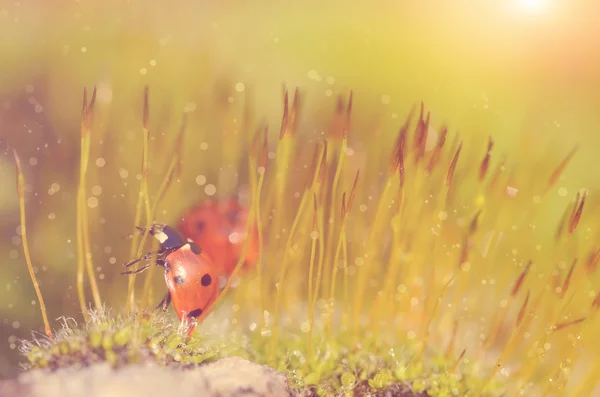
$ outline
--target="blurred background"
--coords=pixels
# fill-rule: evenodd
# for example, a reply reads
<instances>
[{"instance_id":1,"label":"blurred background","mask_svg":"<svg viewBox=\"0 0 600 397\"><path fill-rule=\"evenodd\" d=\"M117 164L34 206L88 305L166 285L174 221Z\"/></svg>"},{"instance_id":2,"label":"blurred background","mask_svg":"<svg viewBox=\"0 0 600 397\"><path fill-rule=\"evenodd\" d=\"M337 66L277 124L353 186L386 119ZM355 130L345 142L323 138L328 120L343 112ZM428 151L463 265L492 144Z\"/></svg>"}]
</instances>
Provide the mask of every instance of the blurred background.
<instances>
[{"instance_id":1,"label":"blurred background","mask_svg":"<svg viewBox=\"0 0 600 397\"><path fill-rule=\"evenodd\" d=\"M208 196L233 194L243 181L222 176L234 172L235 166L222 160L228 144L243 136L243 128L254 128L264 117L272 131L278 131L282 107L282 84L302 89L304 103L300 130L312 140L328 130L338 95L354 90L353 143L357 147L378 128L396 132L412 105L422 100L431 111L435 127L447 122L451 131L482 145L481 154L490 133L496 142L495 153L508 153L524 142L539 142L540 152L563 158L576 143L581 148L561 182L569 192L561 203L565 205L579 188L588 188L593 196L600 186L597 150L600 146L600 6L585 1L533 0L418 2L393 1L353 2L331 1L276 2L112 0L100 2L61 0L0 0L0 154L0 375L9 376L18 372L18 339L31 337L31 330L43 331L37 300L26 269L21 242L13 161L6 148L15 146L21 157L26 177L28 229L31 254L52 321L62 315L81 320L75 286L76 250L75 227L75 202L79 161L79 123L83 87L98 86L96 127L93 133L87 192L90 222L93 228L92 251L101 291L109 306L119 307L124 301L127 279L118 275L121 263L128 261L129 241L140 175L142 98L144 85L150 85L150 190L155 192L165 171L172 141L184 111L190 117L182 173L157 213L161 221L173 221L190 203ZM243 125L244 107L250 102L255 124Z\"/></svg>"}]
</instances>

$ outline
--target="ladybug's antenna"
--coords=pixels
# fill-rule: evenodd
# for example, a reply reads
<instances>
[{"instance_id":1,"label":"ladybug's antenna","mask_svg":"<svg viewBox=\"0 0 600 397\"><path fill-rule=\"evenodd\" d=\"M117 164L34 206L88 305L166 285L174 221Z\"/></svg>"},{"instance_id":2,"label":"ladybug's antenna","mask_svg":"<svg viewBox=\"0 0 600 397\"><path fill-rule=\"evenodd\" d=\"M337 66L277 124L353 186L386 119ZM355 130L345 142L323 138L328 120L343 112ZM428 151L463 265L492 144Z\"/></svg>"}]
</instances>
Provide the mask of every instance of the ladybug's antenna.
<instances>
[{"instance_id":1,"label":"ladybug's antenna","mask_svg":"<svg viewBox=\"0 0 600 397\"><path fill-rule=\"evenodd\" d=\"M121 235L121 239L126 239L130 240L134 237L134 233L129 233L129 234L122 236ZM136 226L136 230L137 229L142 233L144 233L146 229L145 228Z\"/></svg>"}]
</instances>

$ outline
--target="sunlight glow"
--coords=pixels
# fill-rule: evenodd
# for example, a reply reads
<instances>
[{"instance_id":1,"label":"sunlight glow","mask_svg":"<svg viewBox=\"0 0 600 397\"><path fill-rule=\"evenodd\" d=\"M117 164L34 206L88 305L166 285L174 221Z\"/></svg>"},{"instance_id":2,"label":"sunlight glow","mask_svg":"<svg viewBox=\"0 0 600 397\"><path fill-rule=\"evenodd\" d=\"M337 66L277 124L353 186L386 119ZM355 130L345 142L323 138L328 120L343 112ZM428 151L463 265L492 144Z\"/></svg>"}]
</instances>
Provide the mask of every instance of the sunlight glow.
<instances>
[{"instance_id":1,"label":"sunlight glow","mask_svg":"<svg viewBox=\"0 0 600 397\"><path fill-rule=\"evenodd\" d=\"M530 13L540 13L544 11L547 7L547 0L516 0L518 6L522 11Z\"/></svg>"}]
</instances>

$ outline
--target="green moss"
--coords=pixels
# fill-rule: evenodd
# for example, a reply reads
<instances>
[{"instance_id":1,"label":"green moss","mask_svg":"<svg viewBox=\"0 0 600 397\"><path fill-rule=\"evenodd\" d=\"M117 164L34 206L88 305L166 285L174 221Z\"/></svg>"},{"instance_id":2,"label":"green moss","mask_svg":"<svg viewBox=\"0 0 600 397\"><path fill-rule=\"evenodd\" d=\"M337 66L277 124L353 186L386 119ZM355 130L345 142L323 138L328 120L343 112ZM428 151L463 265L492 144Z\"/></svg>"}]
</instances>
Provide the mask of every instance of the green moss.
<instances>
[{"instance_id":1,"label":"green moss","mask_svg":"<svg viewBox=\"0 0 600 397\"><path fill-rule=\"evenodd\" d=\"M136 323L135 314L125 316L96 311L91 311L89 323L80 325L69 319L61 319L62 328L55 333L55 338L51 340L47 338L37 338L31 341L23 341L20 348L27 360L23 365L27 369L40 368L49 370L71 366L85 366L98 362L109 362L113 367L152 360L163 365L196 365L215 358L219 349L215 344L209 344L197 337L185 344L185 334L170 317L161 313L142 317L140 322Z\"/></svg>"},{"instance_id":2,"label":"green moss","mask_svg":"<svg viewBox=\"0 0 600 397\"><path fill-rule=\"evenodd\" d=\"M455 363L452 359L430 353L420 356L415 345L407 342L398 346L386 347L378 342L366 337L362 339L360 349L350 349L344 346L352 346L351 340L342 333L335 343L329 347L324 340L317 340L315 352L309 360L305 353L305 339L296 334L282 332L275 358L274 368L287 374L292 389L301 390L308 396L420 396L439 397L462 396L480 396L482 383L471 366L463 363L455 374L448 371ZM211 342L197 335L187 341L184 331L172 317L162 313L142 316L138 324L135 314L126 316L95 312L91 312L91 320L86 324L78 325L72 320L62 319L62 328L55 335L55 339L40 338L22 343L21 350L27 359L25 368L36 368L55 369L70 366L85 366L97 362L107 362L116 367L129 364L151 361L164 365L173 365L185 368L198 365L220 357L234 354L258 363L268 364L267 348L270 341L268 333L254 332L243 334L233 332L226 336L227 344ZM497 396L502 394L502 384L492 382L483 396Z\"/></svg>"},{"instance_id":3,"label":"green moss","mask_svg":"<svg viewBox=\"0 0 600 397\"><path fill-rule=\"evenodd\" d=\"M341 375L341 379L342 387L345 389L350 389L355 385L356 381L356 377L353 373L349 372L345 372Z\"/></svg>"},{"instance_id":4,"label":"green moss","mask_svg":"<svg viewBox=\"0 0 600 397\"><path fill-rule=\"evenodd\" d=\"M454 373L448 371L454 366L456 358L448 358L434 352L427 352L420 358L418 346L409 342L405 342L396 346L385 346L374 340L366 337L362 339L360 349L349 349L344 346L352 346L352 340L343 334L336 338L336 344L327 348L324 340L317 340L317 353L307 362L302 341L294 334L285 334L281 337L276 360L277 368L288 374L292 388L304 390L307 396L400 396L404 397L417 396L441 397L450 396L499 396L504 394L504 386L498 382L490 382L485 392L481 393L482 382L472 365L465 363L459 365ZM268 339L257 333L251 335L248 347L253 353L253 360L266 364L268 359L264 354Z\"/></svg>"}]
</instances>

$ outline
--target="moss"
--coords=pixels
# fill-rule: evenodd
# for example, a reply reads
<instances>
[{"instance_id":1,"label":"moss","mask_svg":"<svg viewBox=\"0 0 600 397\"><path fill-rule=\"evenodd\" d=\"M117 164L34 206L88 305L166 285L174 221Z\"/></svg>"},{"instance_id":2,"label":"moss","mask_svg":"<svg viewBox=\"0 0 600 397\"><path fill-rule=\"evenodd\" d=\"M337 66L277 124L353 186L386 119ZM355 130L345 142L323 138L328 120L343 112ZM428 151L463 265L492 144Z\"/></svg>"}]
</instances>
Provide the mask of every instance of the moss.
<instances>
[{"instance_id":1,"label":"moss","mask_svg":"<svg viewBox=\"0 0 600 397\"><path fill-rule=\"evenodd\" d=\"M505 385L496 380L490 382L483 394L481 390L483 383L473 365L463 363L454 370L455 360L434 352L428 352L421 356L415 345L409 342L385 348L372 338L364 337L360 349L348 349L352 341L341 332L335 344L323 349L307 363L298 337L290 332L281 339L280 347L277 351L276 367L287 374L292 388L301 392L306 396L394 396L413 397L476 396L499 396L505 394ZM266 363L263 347L266 339L259 334L251 336L247 348L253 351L253 360ZM324 340L318 340L319 346L326 346Z\"/></svg>"},{"instance_id":2,"label":"moss","mask_svg":"<svg viewBox=\"0 0 600 397\"><path fill-rule=\"evenodd\" d=\"M107 312L94 310L89 312L90 321L80 325L72 319L61 318L62 328L55 333L54 340L39 336L30 341L22 341L20 349L28 360L22 366L27 369L45 369L54 370L60 368L76 366L86 366L98 362L108 362L114 367L152 360L162 365L196 365L216 358L219 349L218 345L205 343L201 338L195 337L185 344L185 331L176 325L169 316L161 313L142 317L140 321L136 323L136 315L113 315Z\"/></svg>"},{"instance_id":3,"label":"moss","mask_svg":"<svg viewBox=\"0 0 600 397\"><path fill-rule=\"evenodd\" d=\"M108 311L90 311L88 323L78 324L72 319L61 318L61 329L55 332L55 338L38 337L30 341L22 341L21 350L27 360L23 365L27 369L38 368L52 370L68 367L80 367L99 362L108 362L115 368L130 364L152 361L161 365L174 366L185 369L234 354L255 362L266 364L267 360L265 347L269 339L260 333L241 334L234 332L226 336L227 345L197 335L186 341L185 332L171 316L159 312L141 316L112 314ZM291 332L283 334L278 348L274 367L287 375L290 387L305 396L386 396L419 397L476 396L472 393L481 381L474 375L470 374L469 366L463 366L460 372L449 373L447 369L452 361L440 356L428 355L418 359L413 345L408 344L383 351L375 340L364 338L361 349L351 350L344 347L349 340L342 333L337 343L322 350L308 362L303 352L302 338ZM501 395L502 386L497 384L491 390L485 396Z\"/></svg>"}]
</instances>

